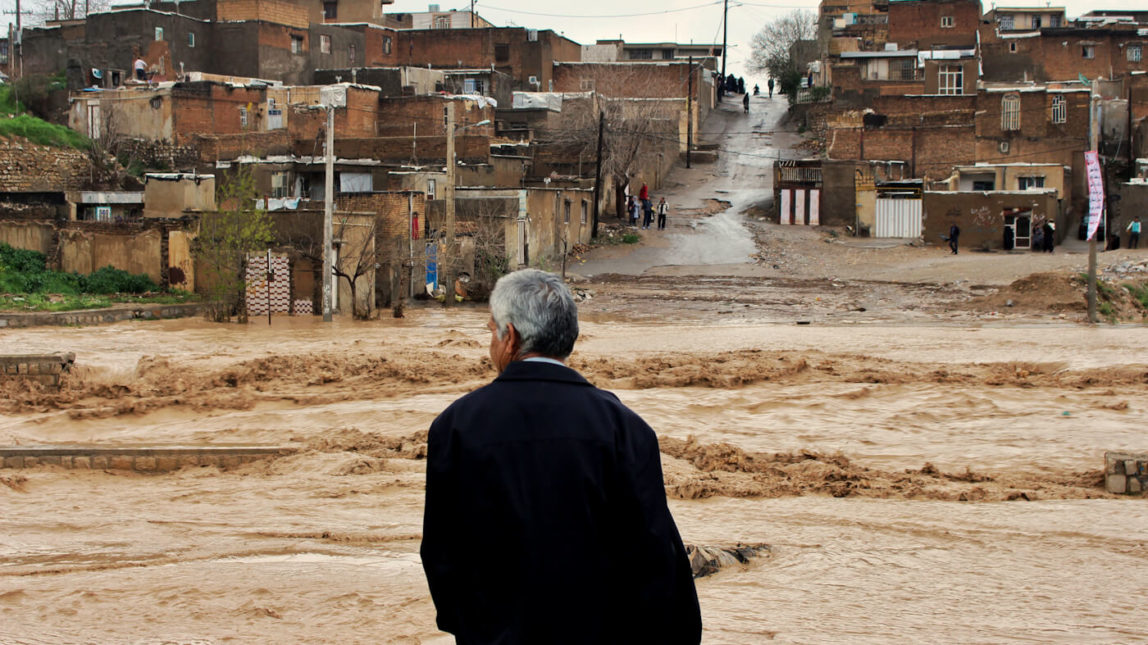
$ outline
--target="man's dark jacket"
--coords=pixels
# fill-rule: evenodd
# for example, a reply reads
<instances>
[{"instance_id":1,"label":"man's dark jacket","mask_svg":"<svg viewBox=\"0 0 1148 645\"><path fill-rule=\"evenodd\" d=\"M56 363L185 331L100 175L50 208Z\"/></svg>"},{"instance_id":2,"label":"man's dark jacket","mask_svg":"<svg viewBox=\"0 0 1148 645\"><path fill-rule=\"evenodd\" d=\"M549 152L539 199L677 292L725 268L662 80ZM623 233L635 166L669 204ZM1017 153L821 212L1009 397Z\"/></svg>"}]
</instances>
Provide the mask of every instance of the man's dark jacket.
<instances>
[{"instance_id":1,"label":"man's dark jacket","mask_svg":"<svg viewBox=\"0 0 1148 645\"><path fill-rule=\"evenodd\" d=\"M441 629L455 634L459 644L514 644L699 643L701 631L700 612L689 563L666 502L657 440L651 427L610 393L595 388L573 370L550 362L512 362L494 382L457 400L433 422L430 431L422 558Z\"/></svg>"}]
</instances>

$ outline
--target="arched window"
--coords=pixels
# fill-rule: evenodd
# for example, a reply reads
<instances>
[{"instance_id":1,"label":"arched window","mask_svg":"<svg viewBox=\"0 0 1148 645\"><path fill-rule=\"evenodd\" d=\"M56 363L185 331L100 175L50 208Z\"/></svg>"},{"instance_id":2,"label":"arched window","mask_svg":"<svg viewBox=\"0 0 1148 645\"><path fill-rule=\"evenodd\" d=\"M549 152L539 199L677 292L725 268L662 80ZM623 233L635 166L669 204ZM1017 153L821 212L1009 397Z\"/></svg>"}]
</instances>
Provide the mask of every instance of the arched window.
<instances>
[{"instance_id":1,"label":"arched window","mask_svg":"<svg viewBox=\"0 0 1148 645\"><path fill-rule=\"evenodd\" d=\"M1002 118L1001 127L1002 131L1014 131L1020 129L1020 115L1021 103L1019 94L1006 94L1002 99Z\"/></svg>"}]
</instances>

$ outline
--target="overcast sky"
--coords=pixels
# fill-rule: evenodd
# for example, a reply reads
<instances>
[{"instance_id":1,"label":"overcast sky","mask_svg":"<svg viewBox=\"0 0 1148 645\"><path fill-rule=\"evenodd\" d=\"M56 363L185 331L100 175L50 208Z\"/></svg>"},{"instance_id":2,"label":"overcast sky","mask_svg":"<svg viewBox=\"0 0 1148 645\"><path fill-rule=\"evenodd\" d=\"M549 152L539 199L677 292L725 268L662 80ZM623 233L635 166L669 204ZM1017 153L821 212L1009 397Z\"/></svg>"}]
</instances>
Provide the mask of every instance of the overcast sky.
<instances>
[{"instance_id":1,"label":"overcast sky","mask_svg":"<svg viewBox=\"0 0 1148 645\"><path fill-rule=\"evenodd\" d=\"M552 0L477 0L476 12L499 27L513 25L539 29L552 29L582 44L591 44L600 39L622 38L630 42L651 42L676 41L684 43L720 43L722 38L722 0L576 0L572 2ZM742 2L729 0L728 71L745 76L747 82L762 82L745 69L751 36L772 19L796 9L805 9L815 12L819 3L815 0L759 0ZM1148 8L1145 0L1069 0L1065 3L1053 2L1053 6L1065 6L1069 17L1075 17L1094 8L1121 9ZM392 12L425 11L430 3L424 0L397 0L388 9ZM1040 7L1049 3L1030 0L1012 0L999 5L1015 7ZM13 12L16 0L0 0L6 22L14 21ZM438 0L441 10L469 9L469 4L457 4L449 0ZM994 5L983 0L985 11ZM38 0L21 0L27 6ZM127 4L117 0L112 4Z\"/></svg>"}]
</instances>

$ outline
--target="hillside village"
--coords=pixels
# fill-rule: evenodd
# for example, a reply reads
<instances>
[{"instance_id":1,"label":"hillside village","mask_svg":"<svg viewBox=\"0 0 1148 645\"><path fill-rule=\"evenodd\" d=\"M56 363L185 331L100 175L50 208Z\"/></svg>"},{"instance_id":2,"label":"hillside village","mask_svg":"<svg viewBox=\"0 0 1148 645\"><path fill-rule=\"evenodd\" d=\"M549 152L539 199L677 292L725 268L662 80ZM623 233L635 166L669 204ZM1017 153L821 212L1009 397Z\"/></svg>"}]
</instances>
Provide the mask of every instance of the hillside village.
<instances>
[{"instance_id":1,"label":"hillside village","mask_svg":"<svg viewBox=\"0 0 1148 645\"><path fill-rule=\"evenodd\" d=\"M164 287L204 293L219 279L202 252L206 226L224 214L267 213L270 231L243 260L247 312L315 314L323 307L324 211L330 194L334 309L359 316L446 291L478 297L498 273L521 265L557 269L569 253L591 242L604 222L618 223L627 197L644 184L657 191L670 170L687 159L712 160L697 134L722 99L723 44L631 43L618 39L583 45L552 31L496 26L471 11L388 12L388 2L296 0L192 0L128 6L24 29L18 47L7 48L9 77L56 79L39 111L91 139L90 150L50 148L15 139L0 143L0 242L42 252L58 270L86 273L107 265L148 276ZM789 123L807 130L806 159L789 153L774 164L770 222L841 228L854 235L937 241L957 224L966 246L1019 251L1077 236L1089 205L1084 151L1099 149L1109 205L1105 230L1120 233L1135 214L1148 212L1148 62L1148 12L1094 11L1072 18L1059 8L987 10L976 0L825 1L819 6L815 39L794 42L789 57L800 82L789 91Z\"/></svg>"}]
</instances>

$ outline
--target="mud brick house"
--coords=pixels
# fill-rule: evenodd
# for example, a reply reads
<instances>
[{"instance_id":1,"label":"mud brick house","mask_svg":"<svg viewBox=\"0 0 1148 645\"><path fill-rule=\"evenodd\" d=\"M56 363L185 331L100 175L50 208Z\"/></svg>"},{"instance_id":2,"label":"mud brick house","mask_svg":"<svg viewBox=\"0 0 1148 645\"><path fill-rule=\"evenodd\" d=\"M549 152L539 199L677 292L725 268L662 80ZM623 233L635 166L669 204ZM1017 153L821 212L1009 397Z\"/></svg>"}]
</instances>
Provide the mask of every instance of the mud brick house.
<instances>
[{"instance_id":1,"label":"mud brick house","mask_svg":"<svg viewBox=\"0 0 1148 645\"><path fill-rule=\"evenodd\" d=\"M386 13L382 22L385 26L397 29L466 29L495 27L476 13L468 11L451 9L447 11L440 10L440 4L430 4L427 11L399 13Z\"/></svg>"},{"instance_id":2,"label":"mud brick house","mask_svg":"<svg viewBox=\"0 0 1148 645\"><path fill-rule=\"evenodd\" d=\"M1004 249L1005 229L1011 229L1015 243L1022 245L1014 248L1029 248L1032 230L1047 221L1056 221L1058 208L1055 192L1050 189L1043 191L1032 190L1024 191L925 192L923 197L924 219L924 240L939 241L941 236L947 235L951 225L955 224L961 229L960 244L962 249ZM1063 227L1057 226L1057 236L1063 238Z\"/></svg>"},{"instance_id":3,"label":"mud brick house","mask_svg":"<svg viewBox=\"0 0 1148 645\"><path fill-rule=\"evenodd\" d=\"M1083 154L1089 147L1089 88L1067 83L1036 86L985 85L977 95L976 134L976 162L993 164L1020 163L1048 163L1070 168L1071 181L1065 206L1069 213L1078 215L1084 211L1087 192Z\"/></svg>"},{"instance_id":4,"label":"mud brick house","mask_svg":"<svg viewBox=\"0 0 1148 645\"><path fill-rule=\"evenodd\" d=\"M971 49L976 47L978 30L981 20L981 4L979 0L890 0L888 7L888 42L895 43L902 49Z\"/></svg>"},{"instance_id":5,"label":"mud brick house","mask_svg":"<svg viewBox=\"0 0 1148 645\"><path fill-rule=\"evenodd\" d=\"M1089 79L1121 77L1129 72L1148 72L1148 30L1133 24L1115 24L1095 27L1066 26L1057 28L1043 28L1038 31L1021 33L988 30L982 40L984 80L990 82L1043 82L1076 80L1082 75Z\"/></svg>"},{"instance_id":6,"label":"mud brick house","mask_svg":"<svg viewBox=\"0 0 1148 645\"><path fill-rule=\"evenodd\" d=\"M518 86L513 89L538 91L550 89L553 62L580 61L581 45L550 30L537 30L514 27L468 29L418 29L398 31L399 63L405 65L426 65L439 69L471 69L488 68L510 76Z\"/></svg>"},{"instance_id":7,"label":"mud brick house","mask_svg":"<svg viewBox=\"0 0 1148 645\"><path fill-rule=\"evenodd\" d=\"M368 85L379 88L379 96L384 97L423 96L442 91L445 87L446 75L445 71L416 67L399 66L393 67L367 67L328 69L316 69L314 73L314 84L319 85L335 84L347 81L352 83Z\"/></svg>"}]
</instances>

